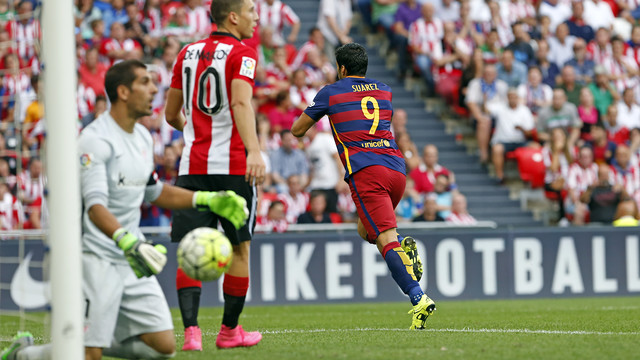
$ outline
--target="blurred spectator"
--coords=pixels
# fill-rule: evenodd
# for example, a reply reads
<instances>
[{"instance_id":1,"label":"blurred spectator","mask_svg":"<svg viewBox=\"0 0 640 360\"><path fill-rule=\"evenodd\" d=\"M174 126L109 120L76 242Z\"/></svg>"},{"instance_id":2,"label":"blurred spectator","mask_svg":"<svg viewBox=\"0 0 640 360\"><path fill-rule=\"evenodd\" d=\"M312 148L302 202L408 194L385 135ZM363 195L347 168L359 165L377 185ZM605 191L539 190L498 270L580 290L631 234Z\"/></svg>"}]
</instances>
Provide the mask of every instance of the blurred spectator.
<instances>
[{"instance_id":1,"label":"blurred spectator","mask_svg":"<svg viewBox=\"0 0 640 360\"><path fill-rule=\"evenodd\" d=\"M630 201L627 201L620 203L618 210L615 217L616 220L613 221L613 227L629 227L638 226L639 222L637 218L638 211L637 210L637 206L634 202Z\"/></svg>"},{"instance_id":2,"label":"blurred spectator","mask_svg":"<svg viewBox=\"0 0 640 360\"><path fill-rule=\"evenodd\" d=\"M8 186L4 181L0 181L0 230L5 231L18 229L20 225L24 222L24 214L22 205L18 199L10 193Z\"/></svg>"},{"instance_id":3,"label":"blurred spectator","mask_svg":"<svg viewBox=\"0 0 640 360\"><path fill-rule=\"evenodd\" d=\"M414 180L407 176L405 189L403 195L401 199L396 207L395 212L396 216L399 221L411 221L417 214L419 210L419 206L421 201L421 197L419 193L415 190L415 185ZM434 205L434 213L436 212Z\"/></svg>"},{"instance_id":4,"label":"blurred spectator","mask_svg":"<svg viewBox=\"0 0 640 360\"><path fill-rule=\"evenodd\" d=\"M453 195L452 202L451 210L451 214L446 218L446 222L454 224L465 225L475 225L478 221L471 215L470 215L467 209L467 201L465 196L458 193Z\"/></svg>"},{"instance_id":5,"label":"blurred spectator","mask_svg":"<svg viewBox=\"0 0 640 360\"><path fill-rule=\"evenodd\" d=\"M395 21L394 20L395 14L398 8L397 1L393 0L392 1L386 0L371 0L371 21L372 25L381 28L386 34L388 39L392 41L392 28Z\"/></svg>"},{"instance_id":6,"label":"blurred spectator","mask_svg":"<svg viewBox=\"0 0 640 360\"><path fill-rule=\"evenodd\" d=\"M435 86L433 75L431 71L434 60L434 56L433 49L437 47L444 35L443 22L439 19L434 17L435 11L434 5L430 3L424 3L421 8L421 17L412 24L409 29L409 44L413 53L415 65L419 68L422 76L426 82L428 96L434 94Z\"/></svg>"},{"instance_id":7,"label":"blurred spectator","mask_svg":"<svg viewBox=\"0 0 640 360\"><path fill-rule=\"evenodd\" d=\"M536 26L528 32L528 36L532 39L534 39L538 41L543 40L547 40L553 36L553 31L551 28L551 20L549 16L543 14L539 14Z\"/></svg>"},{"instance_id":8,"label":"blurred spectator","mask_svg":"<svg viewBox=\"0 0 640 360\"><path fill-rule=\"evenodd\" d=\"M392 118L392 124L391 131L394 136L399 133L407 132L406 126L408 121L408 117L407 113L404 109L400 108L399 109L395 109Z\"/></svg>"},{"instance_id":9,"label":"blurred spectator","mask_svg":"<svg viewBox=\"0 0 640 360\"><path fill-rule=\"evenodd\" d=\"M590 126L590 134L591 140L586 142L586 145L592 149L594 156L594 161L599 164L609 164L611 161L616 150L616 144L608 139L606 130L601 122L599 122Z\"/></svg>"},{"instance_id":10,"label":"blurred spectator","mask_svg":"<svg viewBox=\"0 0 640 360\"><path fill-rule=\"evenodd\" d=\"M450 187L449 176L444 174L440 174L436 176L436 181L434 185L434 190L433 194L436 196L436 200L438 213L442 218L446 218L450 215L452 203L452 197L453 191L450 191Z\"/></svg>"},{"instance_id":11,"label":"blurred spectator","mask_svg":"<svg viewBox=\"0 0 640 360\"><path fill-rule=\"evenodd\" d=\"M463 70L461 79L460 83L459 94L459 101L458 106L463 108L467 108L466 95L468 91L468 87L472 80L476 78L480 78L484 72L484 67L483 54L481 49L477 47L473 51L471 59L469 65Z\"/></svg>"},{"instance_id":12,"label":"blurred spectator","mask_svg":"<svg viewBox=\"0 0 640 360\"><path fill-rule=\"evenodd\" d=\"M601 65L597 65L594 69L595 81L588 86L593 95L595 105L601 115L606 114L609 107L612 104L619 98L618 92L615 88L609 81L608 73L605 67Z\"/></svg>"},{"instance_id":13,"label":"blurred spectator","mask_svg":"<svg viewBox=\"0 0 640 360\"><path fill-rule=\"evenodd\" d=\"M96 95L104 95L105 93L104 87L105 75L109 66L99 61L99 53L98 48L92 47L87 50L85 54L85 60L81 65L78 71L82 83L86 86L91 87Z\"/></svg>"},{"instance_id":14,"label":"blurred spectator","mask_svg":"<svg viewBox=\"0 0 640 360\"><path fill-rule=\"evenodd\" d=\"M543 82L553 88L555 87L556 79L560 72L558 66L548 60L549 48L548 42L545 40L540 40L537 42L538 48L536 54L535 65L538 66L542 74Z\"/></svg>"},{"instance_id":15,"label":"blurred spectator","mask_svg":"<svg viewBox=\"0 0 640 360\"><path fill-rule=\"evenodd\" d=\"M496 65L497 75L498 79L502 80L510 87L516 87L527 82L527 67L522 63L514 59L513 51L505 50L502 54L500 62Z\"/></svg>"},{"instance_id":16,"label":"blurred spectator","mask_svg":"<svg viewBox=\"0 0 640 360\"><path fill-rule=\"evenodd\" d=\"M8 187L10 192L14 195L17 191L17 177L12 173L7 159L0 157L0 181L5 183Z\"/></svg>"},{"instance_id":17,"label":"blurred spectator","mask_svg":"<svg viewBox=\"0 0 640 360\"><path fill-rule=\"evenodd\" d=\"M444 23L449 22L454 22L460 19L460 2L452 0L441 0L439 5L436 9L436 17L441 19Z\"/></svg>"},{"instance_id":18,"label":"blurred spectator","mask_svg":"<svg viewBox=\"0 0 640 360\"><path fill-rule=\"evenodd\" d=\"M571 9L565 1L557 0L545 0L540 3L538 10L538 14L547 16L550 20L550 30L555 31L556 27L571 17Z\"/></svg>"},{"instance_id":19,"label":"blurred spectator","mask_svg":"<svg viewBox=\"0 0 640 360\"><path fill-rule=\"evenodd\" d=\"M514 40L511 28L508 18L503 17L500 9L500 5L498 1L489 1L488 5L490 12L490 20L484 24L485 28L493 29L497 30L498 35L501 46L504 47L511 43Z\"/></svg>"},{"instance_id":20,"label":"blurred spectator","mask_svg":"<svg viewBox=\"0 0 640 360\"><path fill-rule=\"evenodd\" d=\"M312 103L317 91L307 85L306 81L306 77L305 73L303 69L298 69L293 72L292 77L292 83L289 89L290 100L292 105L299 110L304 111L308 105Z\"/></svg>"},{"instance_id":21,"label":"blurred spectator","mask_svg":"<svg viewBox=\"0 0 640 360\"><path fill-rule=\"evenodd\" d=\"M436 54L434 55L435 75L437 79L435 87L436 92L445 100L447 104L454 104L457 99L463 67L469 63L471 52L472 50L465 41L457 36L454 23L449 22L444 24L444 36L440 44L436 48Z\"/></svg>"},{"instance_id":22,"label":"blurred spectator","mask_svg":"<svg viewBox=\"0 0 640 360\"><path fill-rule=\"evenodd\" d=\"M406 168L407 173L410 173L420 165L420 160L418 151L416 146L414 142L412 141L408 132L397 132L395 139L399 149L402 153L405 160Z\"/></svg>"},{"instance_id":23,"label":"blurred spectator","mask_svg":"<svg viewBox=\"0 0 640 360\"><path fill-rule=\"evenodd\" d=\"M107 63L111 66L117 62L124 60L135 59L141 59L142 55L142 49L140 44L136 41L130 38L127 38L125 33L123 24L115 21L111 26L111 37L103 42L100 49L100 54L104 56Z\"/></svg>"},{"instance_id":24,"label":"blurred spectator","mask_svg":"<svg viewBox=\"0 0 640 360\"><path fill-rule=\"evenodd\" d=\"M32 157L29 162L27 169L17 176L18 193L18 197L24 205L29 205L44 195L44 174L42 170L42 163L40 159L36 157Z\"/></svg>"},{"instance_id":25,"label":"blurred spectator","mask_svg":"<svg viewBox=\"0 0 640 360\"><path fill-rule=\"evenodd\" d=\"M562 68L561 73L560 79L557 87L563 90L567 98L568 102L576 106L580 105L580 94L583 86L576 82L575 71L571 65L567 65Z\"/></svg>"},{"instance_id":26,"label":"blurred spectator","mask_svg":"<svg viewBox=\"0 0 640 360\"><path fill-rule=\"evenodd\" d=\"M300 20L296 13L292 10L290 6L279 0L264 0L256 3L256 9L260 17L260 27L270 27L275 30L273 34L275 42L283 45L285 41L283 30L285 24L291 27L290 33L286 40L286 42L293 43L296 41L300 27Z\"/></svg>"},{"instance_id":27,"label":"blurred spectator","mask_svg":"<svg viewBox=\"0 0 640 360\"><path fill-rule=\"evenodd\" d=\"M630 196L634 196L639 189L640 191L640 169L637 161L631 161L631 152L628 146L623 144L618 146L616 149L615 156L611 166L613 177L615 179L615 183L623 186L626 191Z\"/></svg>"},{"instance_id":28,"label":"blurred spectator","mask_svg":"<svg viewBox=\"0 0 640 360\"><path fill-rule=\"evenodd\" d=\"M92 111L81 118L81 125L83 129L90 124L90 123L107 110L107 101L105 95L100 95L96 97L96 98L94 107Z\"/></svg>"},{"instance_id":29,"label":"blurred spectator","mask_svg":"<svg viewBox=\"0 0 640 360\"><path fill-rule=\"evenodd\" d=\"M622 99L618 102L617 107L617 124L631 130L636 128L640 128L640 107L635 101L634 96L634 90L630 88L626 88L623 93Z\"/></svg>"},{"instance_id":30,"label":"blurred spectator","mask_svg":"<svg viewBox=\"0 0 640 360\"><path fill-rule=\"evenodd\" d=\"M492 124L492 117L496 109L503 105L507 102L506 97L508 86L504 81L497 79L497 71L494 65L488 64L484 66L482 78L473 79L469 84L466 96L466 103L476 126L476 136L478 143L480 159L482 163L488 162L489 156L489 146Z\"/></svg>"},{"instance_id":31,"label":"blurred spectator","mask_svg":"<svg viewBox=\"0 0 640 360\"><path fill-rule=\"evenodd\" d=\"M536 24L536 10L530 0L510 0L508 6L509 20L512 25L518 22L522 22L525 27L527 28Z\"/></svg>"},{"instance_id":32,"label":"blurred spectator","mask_svg":"<svg viewBox=\"0 0 640 360\"><path fill-rule=\"evenodd\" d=\"M555 33L555 37L552 37L548 40L550 52L550 61L555 64L561 69L566 63L566 62L573 58L573 45L576 39L574 36L570 35L568 26L566 23L562 23L557 26Z\"/></svg>"},{"instance_id":33,"label":"blurred spectator","mask_svg":"<svg viewBox=\"0 0 640 360\"><path fill-rule=\"evenodd\" d=\"M607 112L603 117L605 121L605 125L607 130L608 138L616 144L616 145L625 144L629 141L630 131L626 127L622 126L618 123L618 109L617 104L613 104L608 107Z\"/></svg>"},{"instance_id":34,"label":"blurred spectator","mask_svg":"<svg viewBox=\"0 0 640 360\"><path fill-rule=\"evenodd\" d=\"M326 41L324 52L333 60L333 49L339 45L349 43L352 41L349 35L351 28L353 15L350 0L320 0L318 19L317 26L322 33Z\"/></svg>"},{"instance_id":35,"label":"blurred spectator","mask_svg":"<svg viewBox=\"0 0 640 360\"><path fill-rule=\"evenodd\" d=\"M589 25L588 25L584 19L584 6L582 1L571 1L572 12L572 16L564 23L568 25L570 35L583 39L587 43L593 40L594 36L594 29Z\"/></svg>"},{"instance_id":36,"label":"blurred spectator","mask_svg":"<svg viewBox=\"0 0 640 360\"><path fill-rule=\"evenodd\" d=\"M276 200L271 202L269 206L266 218L260 218L259 225L266 227L269 231L279 233L287 232L286 231L288 227L288 223L285 217L285 206L282 201Z\"/></svg>"},{"instance_id":37,"label":"blurred spectator","mask_svg":"<svg viewBox=\"0 0 640 360\"><path fill-rule=\"evenodd\" d=\"M543 159L546 168L545 179L545 190L558 202L559 208L559 218L565 218L564 196L566 179L567 179L570 165L576 156L574 148L570 148L567 143L566 133L560 128L551 129L550 141L547 142L542 149Z\"/></svg>"},{"instance_id":38,"label":"blurred spectator","mask_svg":"<svg viewBox=\"0 0 640 360\"><path fill-rule=\"evenodd\" d=\"M93 37L93 32L91 26L92 21L102 19L102 12L95 6L93 0L75 0L75 26L80 28L80 31L83 39L89 39Z\"/></svg>"},{"instance_id":39,"label":"blurred spectator","mask_svg":"<svg viewBox=\"0 0 640 360\"><path fill-rule=\"evenodd\" d=\"M459 37L463 39L472 47L474 43L477 44L483 44L484 42L485 35L480 32L480 28L473 18L471 12L471 8L470 1L462 1L460 4L460 12L459 19L455 23L457 32Z\"/></svg>"},{"instance_id":40,"label":"blurred spectator","mask_svg":"<svg viewBox=\"0 0 640 360\"><path fill-rule=\"evenodd\" d=\"M609 29L604 27L597 29L594 40L588 43L587 50L589 54L589 58L593 60L597 64L603 64L606 59L610 59L612 55L611 35Z\"/></svg>"},{"instance_id":41,"label":"blurred spectator","mask_svg":"<svg viewBox=\"0 0 640 360\"><path fill-rule=\"evenodd\" d=\"M483 61L487 64L496 64L499 60L504 49L499 39L497 29L493 28L489 30L486 36L486 39L479 48L482 50L482 54Z\"/></svg>"},{"instance_id":42,"label":"blurred spectator","mask_svg":"<svg viewBox=\"0 0 640 360\"><path fill-rule=\"evenodd\" d=\"M492 161L494 165L497 179L501 184L504 180L504 157L506 153L513 151L520 147L525 146L527 139L531 137L535 126L534 118L530 110L524 105L520 104L517 89L511 88L508 92L508 103L496 111L496 122L495 131L491 140L492 148Z\"/></svg>"},{"instance_id":43,"label":"blurred spectator","mask_svg":"<svg viewBox=\"0 0 640 360\"><path fill-rule=\"evenodd\" d=\"M23 147L34 150L39 149L44 139L44 124L39 124L44 116L44 106L39 96L37 95L42 94L42 83L39 78L39 75L33 75L31 79L31 85L36 94L35 98L26 109L26 115L24 121L23 120L22 134Z\"/></svg>"},{"instance_id":44,"label":"blurred spectator","mask_svg":"<svg viewBox=\"0 0 640 360\"><path fill-rule=\"evenodd\" d=\"M163 35L168 36L176 37L180 42L184 43L188 42L191 38L190 33L192 29L189 23L189 20L186 9L179 3L175 2L171 2L176 5L169 8L168 12L169 20L166 24L163 29ZM256 31L260 31L257 28Z\"/></svg>"},{"instance_id":45,"label":"blurred spectator","mask_svg":"<svg viewBox=\"0 0 640 360\"><path fill-rule=\"evenodd\" d=\"M585 85L593 81L595 64L593 60L587 58L586 45L585 41L578 37L573 44L573 58L566 62L565 66L572 66L575 72L576 82L581 85Z\"/></svg>"},{"instance_id":46,"label":"blurred spectator","mask_svg":"<svg viewBox=\"0 0 640 360\"><path fill-rule=\"evenodd\" d=\"M290 130L286 129L281 131L282 144L280 148L273 152L270 158L272 167L272 173L273 183L279 193L283 193L288 191L286 181L291 175L299 175L301 184L308 184L309 169L307 160L302 150L298 149L298 140L292 135Z\"/></svg>"},{"instance_id":47,"label":"blurred spectator","mask_svg":"<svg viewBox=\"0 0 640 360\"><path fill-rule=\"evenodd\" d=\"M319 191L324 193L327 203L327 212L337 212L337 206L338 198L337 187L343 182L344 168L342 164L332 135L328 132L318 131L317 125L310 128L307 132L310 142L306 149L306 153L310 164L310 181L307 187L312 191ZM304 188L308 184L302 184Z\"/></svg>"},{"instance_id":48,"label":"blurred spectator","mask_svg":"<svg viewBox=\"0 0 640 360\"><path fill-rule=\"evenodd\" d=\"M325 195L321 192L313 191L310 196L310 210L300 215L297 220L297 224L310 224L331 223L331 219L329 214L326 210L326 200Z\"/></svg>"},{"instance_id":49,"label":"blurred spectator","mask_svg":"<svg viewBox=\"0 0 640 360\"><path fill-rule=\"evenodd\" d=\"M593 96L591 92L588 88L585 87L581 89L580 96L580 102L577 108L579 116L583 124L581 131L581 138L586 139L586 140L590 139L590 135L589 135L591 127L600 121L600 114L595 106Z\"/></svg>"},{"instance_id":50,"label":"blurred spectator","mask_svg":"<svg viewBox=\"0 0 640 360\"><path fill-rule=\"evenodd\" d=\"M430 144L424 146L422 159L423 161L419 166L409 173L409 175L415 183L415 190L422 194L433 192L437 176L442 174L451 177L452 173L447 169L438 163L438 151L437 146ZM456 182L452 181L450 182L453 184Z\"/></svg>"},{"instance_id":51,"label":"blurred spectator","mask_svg":"<svg viewBox=\"0 0 640 360\"><path fill-rule=\"evenodd\" d=\"M124 6L124 0L110 0L110 6L106 6L106 10L102 10L102 18L104 22L105 28L107 29L106 36L111 36L110 31L108 30L112 30L111 25L116 22L123 24L128 23L129 19L128 15Z\"/></svg>"},{"instance_id":52,"label":"blurred spectator","mask_svg":"<svg viewBox=\"0 0 640 360\"><path fill-rule=\"evenodd\" d=\"M309 194L303 191L304 184L300 184L300 177L297 175L291 175L287 180L288 191L284 193L278 194L278 199L285 204L286 212L286 220L290 223L295 223L300 215L305 212L309 204Z\"/></svg>"},{"instance_id":53,"label":"blurred spectator","mask_svg":"<svg viewBox=\"0 0 640 360\"><path fill-rule=\"evenodd\" d=\"M209 15L209 9L203 6L203 0L183 0L184 4L183 7L187 16L187 21L189 28L188 32L190 37L199 39L207 36L212 31L211 22Z\"/></svg>"},{"instance_id":54,"label":"blurred spectator","mask_svg":"<svg viewBox=\"0 0 640 360\"><path fill-rule=\"evenodd\" d=\"M272 131L276 132L280 132L283 130L290 130L293 123L301 111L298 109L294 108L291 102L289 91L283 90L276 95L276 106L272 109L271 109L267 115L271 124Z\"/></svg>"},{"instance_id":55,"label":"blurred spectator","mask_svg":"<svg viewBox=\"0 0 640 360\"><path fill-rule=\"evenodd\" d=\"M309 36L308 41L303 44L298 51L295 58L291 64L291 69L296 69L300 68L302 64L308 62L307 54L312 48L320 52L320 53L324 52L325 46L325 41L324 37L322 33L318 27L313 27L309 32Z\"/></svg>"},{"instance_id":56,"label":"blurred spectator","mask_svg":"<svg viewBox=\"0 0 640 360\"><path fill-rule=\"evenodd\" d=\"M638 66L634 58L625 55L624 50L624 41L619 37L616 36L611 39L612 49L612 57L604 60L603 65L607 70L618 92L622 92L627 88L632 88L635 92L639 87L638 79L637 77L640 73Z\"/></svg>"},{"instance_id":57,"label":"blurred spectator","mask_svg":"<svg viewBox=\"0 0 640 360\"><path fill-rule=\"evenodd\" d=\"M528 107L532 114L537 115L541 108L545 107L550 105L552 100L553 92L552 88L546 84L542 83L542 75L539 68L533 66L528 69L528 78L527 82L522 84L517 87L517 92L521 102Z\"/></svg>"},{"instance_id":58,"label":"blurred spectator","mask_svg":"<svg viewBox=\"0 0 640 360\"><path fill-rule=\"evenodd\" d=\"M626 44L626 56L633 58L636 62L636 64L640 65L640 24L636 24L633 28L631 34L631 38Z\"/></svg>"},{"instance_id":59,"label":"blurred spectator","mask_svg":"<svg viewBox=\"0 0 640 360\"><path fill-rule=\"evenodd\" d=\"M535 55L532 47L528 41L528 35L524 28L524 24L520 22L515 22L512 26L512 30L514 38L513 42L508 45L505 49L511 50L515 59L520 62L526 65L529 65L534 62Z\"/></svg>"},{"instance_id":60,"label":"blurred spectator","mask_svg":"<svg viewBox=\"0 0 640 360\"><path fill-rule=\"evenodd\" d=\"M584 18L586 22L591 28L595 29L606 28L610 28L615 18L611 8L608 3L602 0L584 0Z\"/></svg>"},{"instance_id":61,"label":"blurred spectator","mask_svg":"<svg viewBox=\"0 0 640 360\"><path fill-rule=\"evenodd\" d=\"M588 210L585 204L580 201L581 196L589 186L597 183L598 173L598 166L593 160L593 150L587 146L580 148L577 161L570 166L567 178L567 200L566 209L568 214L573 214L573 225L584 225Z\"/></svg>"},{"instance_id":62,"label":"blurred spectator","mask_svg":"<svg viewBox=\"0 0 640 360\"><path fill-rule=\"evenodd\" d=\"M631 200L621 185L615 185L610 182L610 170L609 166L605 164L601 164L598 168L598 177L597 182L589 186L585 192L581 196L581 201L587 204L590 212L590 222L609 224L613 222L617 209L621 202Z\"/></svg>"},{"instance_id":63,"label":"blurred spectator","mask_svg":"<svg viewBox=\"0 0 640 360\"><path fill-rule=\"evenodd\" d=\"M569 147L573 147L579 138L582 126L582 122L579 117L576 106L568 102L565 94L562 89L555 89L553 92L552 105L541 109L538 115L537 131L539 140L544 142L550 140L550 130L557 128L563 129L568 136L568 143Z\"/></svg>"},{"instance_id":64,"label":"blurred spectator","mask_svg":"<svg viewBox=\"0 0 640 360\"><path fill-rule=\"evenodd\" d=\"M17 48L17 54L24 60L28 60L36 56L36 50L35 48L40 40L41 36L40 24L39 20L34 17L33 8L33 2L23 0L17 3L17 9L16 20L9 22L7 28L8 33L11 35L16 42Z\"/></svg>"},{"instance_id":65,"label":"blurred spectator","mask_svg":"<svg viewBox=\"0 0 640 360\"><path fill-rule=\"evenodd\" d=\"M99 48L104 41L108 38L105 34L106 30L103 19L95 19L90 24L92 34L91 38L85 40L82 48L89 48L94 47Z\"/></svg>"},{"instance_id":66,"label":"blurred spectator","mask_svg":"<svg viewBox=\"0 0 640 360\"><path fill-rule=\"evenodd\" d=\"M126 5L128 20L124 25L126 36L135 40L145 48L145 52L149 53L151 49L155 49L158 45L158 39L148 35L149 32L147 28L141 21L143 20L140 14L138 7L135 3L130 3Z\"/></svg>"},{"instance_id":67,"label":"blurred spectator","mask_svg":"<svg viewBox=\"0 0 640 360\"><path fill-rule=\"evenodd\" d=\"M356 210L357 212L356 206L351 195L351 191L349 185L343 181L339 181L336 188L338 195L337 209L343 222L357 222Z\"/></svg>"},{"instance_id":68,"label":"blurred spectator","mask_svg":"<svg viewBox=\"0 0 640 360\"><path fill-rule=\"evenodd\" d=\"M428 194L424 200L423 206L423 210L421 214L413 218L412 222L441 222L445 219L439 215L437 208L437 204L436 197L432 194Z\"/></svg>"},{"instance_id":69,"label":"blurred spectator","mask_svg":"<svg viewBox=\"0 0 640 360\"><path fill-rule=\"evenodd\" d=\"M146 28L148 32L149 36L155 39L159 39L162 35L162 17L160 7L160 0L145 0L143 8L142 7L141 15L143 18L142 22Z\"/></svg>"},{"instance_id":70,"label":"blurred spectator","mask_svg":"<svg viewBox=\"0 0 640 360\"><path fill-rule=\"evenodd\" d=\"M289 90L290 85L289 81L292 75L292 70L287 63L287 57L285 47L278 47L274 49L272 56L272 62L266 65L265 69L267 73L267 82L274 85L276 89L280 89L285 91Z\"/></svg>"}]
</instances>

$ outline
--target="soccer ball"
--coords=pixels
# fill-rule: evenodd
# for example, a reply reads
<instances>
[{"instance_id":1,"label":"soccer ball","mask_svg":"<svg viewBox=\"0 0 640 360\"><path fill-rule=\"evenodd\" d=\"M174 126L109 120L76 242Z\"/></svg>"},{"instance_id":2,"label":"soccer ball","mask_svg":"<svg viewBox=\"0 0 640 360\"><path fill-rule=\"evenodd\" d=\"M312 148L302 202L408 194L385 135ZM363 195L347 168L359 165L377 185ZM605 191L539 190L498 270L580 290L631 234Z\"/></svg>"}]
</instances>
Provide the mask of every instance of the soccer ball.
<instances>
[{"instance_id":1,"label":"soccer ball","mask_svg":"<svg viewBox=\"0 0 640 360\"><path fill-rule=\"evenodd\" d=\"M225 235L216 229L205 227L201 227L193 230L185 235L178 246L177 255L178 264L189 277L196 280L205 281L211 281L216 280L230 268L233 253L231 243Z\"/></svg>"}]
</instances>

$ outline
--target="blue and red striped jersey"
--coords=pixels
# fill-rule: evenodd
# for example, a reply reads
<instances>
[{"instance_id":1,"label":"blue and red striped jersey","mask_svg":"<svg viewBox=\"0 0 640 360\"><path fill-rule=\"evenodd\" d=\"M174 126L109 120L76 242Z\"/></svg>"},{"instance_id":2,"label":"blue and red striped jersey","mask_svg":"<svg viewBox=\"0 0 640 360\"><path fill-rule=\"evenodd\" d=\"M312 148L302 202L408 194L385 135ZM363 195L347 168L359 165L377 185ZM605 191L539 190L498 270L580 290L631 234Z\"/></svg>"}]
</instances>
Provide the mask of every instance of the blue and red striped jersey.
<instances>
[{"instance_id":1,"label":"blue and red striped jersey","mask_svg":"<svg viewBox=\"0 0 640 360\"><path fill-rule=\"evenodd\" d=\"M333 84L326 86L319 91L313 101L304 112L315 121L320 120L324 115L328 115L330 121L335 142L342 162L346 170L345 179L359 170L371 165L381 165L405 174L405 162L390 130L393 112L391 88L385 84L376 80L362 77L346 77Z\"/></svg>"}]
</instances>

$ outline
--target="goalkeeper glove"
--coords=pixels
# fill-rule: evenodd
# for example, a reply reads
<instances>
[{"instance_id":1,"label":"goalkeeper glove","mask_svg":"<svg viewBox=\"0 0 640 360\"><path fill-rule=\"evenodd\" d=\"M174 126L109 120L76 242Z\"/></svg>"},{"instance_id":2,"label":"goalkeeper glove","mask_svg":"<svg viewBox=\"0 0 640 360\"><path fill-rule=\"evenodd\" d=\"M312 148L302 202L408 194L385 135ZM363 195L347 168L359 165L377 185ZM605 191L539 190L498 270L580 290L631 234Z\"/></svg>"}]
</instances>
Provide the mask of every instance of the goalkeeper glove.
<instances>
[{"instance_id":1,"label":"goalkeeper glove","mask_svg":"<svg viewBox=\"0 0 640 360\"><path fill-rule=\"evenodd\" d=\"M193 199L194 207L200 210L208 210L217 214L229 220L237 230L238 229L243 226L248 218L249 212L246 205L246 200L242 197L238 195L233 191L228 190L226 191L213 192L199 191L195 192Z\"/></svg>"},{"instance_id":2,"label":"goalkeeper glove","mask_svg":"<svg viewBox=\"0 0 640 360\"><path fill-rule=\"evenodd\" d=\"M167 250L164 246L159 244L155 245L139 239L133 234L122 228L115 231L112 238L123 251L131 267L138 278L155 275L161 272L167 261L166 254Z\"/></svg>"}]
</instances>

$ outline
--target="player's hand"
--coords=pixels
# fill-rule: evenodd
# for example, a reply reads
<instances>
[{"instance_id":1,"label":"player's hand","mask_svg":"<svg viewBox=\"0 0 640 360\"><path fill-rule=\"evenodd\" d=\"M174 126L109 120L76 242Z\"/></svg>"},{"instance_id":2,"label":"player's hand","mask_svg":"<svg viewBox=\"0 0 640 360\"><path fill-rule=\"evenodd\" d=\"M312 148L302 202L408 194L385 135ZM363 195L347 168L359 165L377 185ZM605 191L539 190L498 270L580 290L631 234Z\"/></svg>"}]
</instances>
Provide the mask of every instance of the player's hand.
<instances>
[{"instance_id":1,"label":"player's hand","mask_svg":"<svg viewBox=\"0 0 640 360\"><path fill-rule=\"evenodd\" d=\"M246 162L246 170L245 179L251 186L262 184L264 180L265 176L265 164L260 151L252 151L248 152Z\"/></svg>"},{"instance_id":2,"label":"player's hand","mask_svg":"<svg viewBox=\"0 0 640 360\"><path fill-rule=\"evenodd\" d=\"M123 250L128 261L131 267L138 278L155 275L161 272L167 261L166 254L167 250L164 246L159 244L153 245L153 244L139 239L134 235L124 229L118 229L113 235L113 239L117 244L119 248Z\"/></svg>"},{"instance_id":3,"label":"player's hand","mask_svg":"<svg viewBox=\"0 0 640 360\"><path fill-rule=\"evenodd\" d=\"M203 208L224 217L232 223L237 230L244 225L249 215L245 199L234 192L229 190L225 191L211 192L200 191L196 192L196 208L201 209Z\"/></svg>"}]
</instances>

